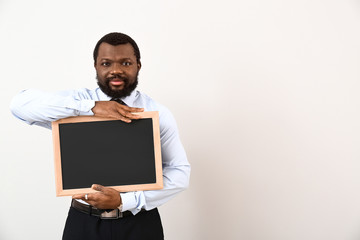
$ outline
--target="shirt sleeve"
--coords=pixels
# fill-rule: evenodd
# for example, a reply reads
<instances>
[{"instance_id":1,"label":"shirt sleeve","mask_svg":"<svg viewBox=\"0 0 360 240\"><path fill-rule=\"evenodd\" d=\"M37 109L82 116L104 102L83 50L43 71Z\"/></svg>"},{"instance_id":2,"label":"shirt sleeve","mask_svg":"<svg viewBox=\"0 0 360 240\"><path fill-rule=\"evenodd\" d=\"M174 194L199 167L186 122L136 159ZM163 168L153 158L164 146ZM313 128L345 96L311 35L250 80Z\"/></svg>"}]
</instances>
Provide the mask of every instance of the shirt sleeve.
<instances>
[{"instance_id":1,"label":"shirt sleeve","mask_svg":"<svg viewBox=\"0 0 360 240\"><path fill-rule=\"evenodd\" d=\"M123 211L131 211L134 215L141 211L141 209L150 210L163 204L171 199L188 187L190 174L190 168L185 151L180 140L176 123L170 111L165 108L160 111L160 130L163 176L163 182L164 188L161 190L120 193L123 204ZM51 122L60 119L72 116L87 115L93 115L92 109L95 105L95 100L96 96L91 94L87 89L65 91L49 93L34 89L28 89L15 96L11 102L10 109L14 116L30 125L37 125L51 129Z\"/></svg>"},{"instance_id":2,"label":"shirt sleeve","mask_svg":"<svg viewBox=\"0 0 360 240\"><path fill-rule=\"evenodd\" d=\"M134 214L138 213L141 209L150 210L159 206L165 203L187 188L189 184L190 174L191 169L184 149L180 140L176 123L170 112L166 111L160 115L160 126L161 146L163 173L163 182L164 188L160 190L148 191L144 191L121 193L121 195L123 202L123 211L129 210Z\"/></svg>"},{"instance_id":3,"label":"shirt sleeve","mask_svg":"<svg viewBox=\"0 0 360 240\"><path fill-rule=\"evenodd\" d=\"M51 128L51 122L60 119L72 116L87 115L93 115L91 109L95 106L95 102L90 96L85 89L78 91L62 91L53 93L49 93L34 89L29 89L21 92L14 97L11 102L10 109L14 116L30 125L37 125L48 128Z\"/></svg>"}]
</instances>

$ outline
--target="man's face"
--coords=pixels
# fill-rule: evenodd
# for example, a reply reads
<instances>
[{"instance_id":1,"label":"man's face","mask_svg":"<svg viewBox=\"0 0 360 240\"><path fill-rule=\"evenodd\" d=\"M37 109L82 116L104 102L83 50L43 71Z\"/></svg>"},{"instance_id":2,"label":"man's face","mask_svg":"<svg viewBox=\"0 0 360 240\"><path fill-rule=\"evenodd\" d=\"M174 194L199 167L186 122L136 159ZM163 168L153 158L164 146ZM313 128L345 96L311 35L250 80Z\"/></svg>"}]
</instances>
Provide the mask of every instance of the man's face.
<instances>
[{"instance_id":1,"label":"man's face","mask_svg":"<svg viewBox=\"0 0 360 240\"><path fill-rule=\"evenodd\" d=\"M132 45L128 43L115 46L111 45L107 43L101 43L99 47L98 54L95 65L97 76L98 84L101 90L110 97L117 98L129 96L136 87L138 82L137 76L139 71L141 67L141 63L137 62Z\"/></svg>"}]
</instances>

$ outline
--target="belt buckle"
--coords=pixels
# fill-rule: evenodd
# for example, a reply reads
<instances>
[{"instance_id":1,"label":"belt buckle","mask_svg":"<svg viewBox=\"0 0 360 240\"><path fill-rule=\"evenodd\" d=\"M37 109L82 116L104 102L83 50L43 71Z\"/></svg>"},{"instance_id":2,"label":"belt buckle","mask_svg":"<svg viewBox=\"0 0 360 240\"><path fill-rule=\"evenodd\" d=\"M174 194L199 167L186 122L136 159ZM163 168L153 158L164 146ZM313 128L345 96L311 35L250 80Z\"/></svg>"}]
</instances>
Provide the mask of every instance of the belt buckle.
<instances>
[{"instance_id":1,"label":"belt buckle","mask_svg":"<svg viewBox=\"0 0 360 240\"><path fill-rule=\"evenodd\" d=\"M108 212L104 211L102 214L101 212L100 219L118 219L123 217L123 213L118 209L113 209L115 210Z\"/></svg>"}]
</instances>

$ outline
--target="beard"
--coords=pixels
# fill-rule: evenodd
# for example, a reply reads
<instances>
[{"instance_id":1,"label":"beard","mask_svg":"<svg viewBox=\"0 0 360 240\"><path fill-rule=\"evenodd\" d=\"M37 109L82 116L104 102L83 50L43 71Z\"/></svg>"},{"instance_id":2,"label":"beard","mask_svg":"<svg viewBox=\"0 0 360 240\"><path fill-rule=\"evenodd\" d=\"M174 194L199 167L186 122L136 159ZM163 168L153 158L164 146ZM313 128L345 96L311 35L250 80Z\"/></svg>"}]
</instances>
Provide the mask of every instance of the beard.
<instances>
[{"instance_id":1,"label":"beard","mask_svg":"<svg viewBox=\"0 0 360 240\"><path fill-rule=\"evenodd\" d=\"M121 77L119 76L114 76L116 77L123 80L125 84L124 88L120 90L113 90L110 86L110 80L114 77L111 77L105 78L105 81L99 81L99 76L97 75L96 77L99 88L107 95L112 98L120 98L129 96L133 90L137 87L138 83L138 73L135 77L135 81L132 83L130 83L128 78ZM104 82L106 83L101 83Z\"/></svg>"}]
</instances>

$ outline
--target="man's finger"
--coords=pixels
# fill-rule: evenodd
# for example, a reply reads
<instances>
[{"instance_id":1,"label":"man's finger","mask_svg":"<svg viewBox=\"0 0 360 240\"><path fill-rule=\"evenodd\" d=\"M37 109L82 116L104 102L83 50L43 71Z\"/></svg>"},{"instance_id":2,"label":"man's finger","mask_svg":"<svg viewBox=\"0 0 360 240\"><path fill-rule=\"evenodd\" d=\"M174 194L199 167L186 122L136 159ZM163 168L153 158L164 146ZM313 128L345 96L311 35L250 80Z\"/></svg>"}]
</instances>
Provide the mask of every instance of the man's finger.
<instances>
[{"instance_id":1,"label":"man's finger","mask_svg":"<svg viewBox=\"0 0 360 240\"><path fill-rule=\"evenodd\" d=\"M131 112L143 112L144 110L144 108L131 107L124 105L119 104L118 106L117 104L117 106L126 111Z\"/></svg>"},{"instance_id":2,"label":"man's finger","mask_svg":"<svg viewBox=\"0 0 360 240\"><path fill-rule=\"evenodd\" d=\"M93 184L91 188L97 191L99 191L103 192L105 187L99 184Z\"/></svg>"},{"instance_id":3,"label":"man's finger","mask_svg":"<svg viewBox=\"0 0 360 240\"><path fill-rule=\"evenodd\" d=\"M130 119L139 119L143 117L137 114L133 114L133 113L120 109L122 110L119 110L119 114L124 117Z\"/></svg>"},{"instance_id":4,"label":"man's finger","mask_svg":"<svg viewBox=\"0 0 360 240\"><path fill-rule=\"evenodd\" d=\"M72 198L73 199L85 199L85 195L87 194L75 194L77 195L73 195Z\"/></svg>"},{"instance_id":5,"label":"man's finger","mask_svg":"<svg viewBox=\"0 0 360 240\"><path fill-rule=\"evenodd\" d=\"M144 112L144 108L135 108L122 105L118 105L120 106L117 106L117 111L121 113L127 113L133 115L137 113L139 113Z\"/></svg>"},{"instance_id":6,"label":"man's finger","mask_svg":"<svg viewBox=\"0 0 360 240\"><path fill-rule=\"evenodd\" d=\"M90 200L90 196L94 194L77 194L79 195L74 195L73 194L72 199L79 199L84 201L87 202Z\"/></svg>"}]
</instances>

